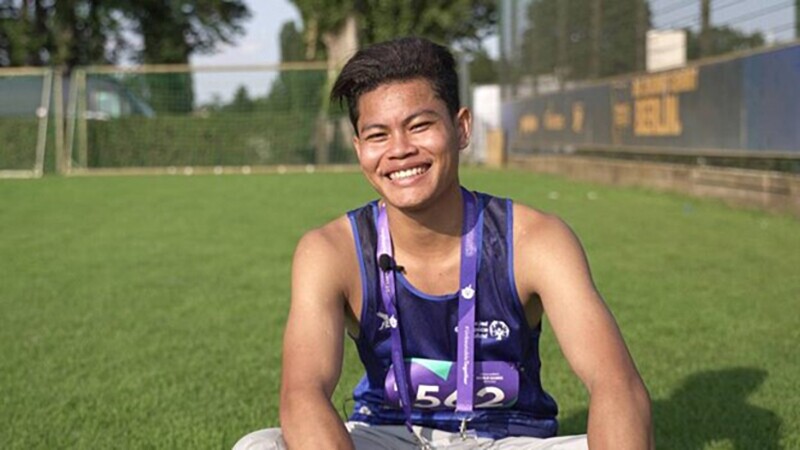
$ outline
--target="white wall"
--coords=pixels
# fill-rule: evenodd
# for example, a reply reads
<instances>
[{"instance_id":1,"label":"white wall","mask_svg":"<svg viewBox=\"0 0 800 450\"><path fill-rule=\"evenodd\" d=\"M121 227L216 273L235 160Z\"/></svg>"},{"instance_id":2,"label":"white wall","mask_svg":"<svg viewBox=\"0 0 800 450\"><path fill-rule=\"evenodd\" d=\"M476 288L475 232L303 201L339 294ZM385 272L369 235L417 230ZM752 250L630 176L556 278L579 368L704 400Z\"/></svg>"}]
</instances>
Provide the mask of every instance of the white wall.
<instances>
[{"instance_id":1,"label":"white wall","mask_svg":"<svg viewBox=\"0 0 800 450\"><path fill-rule=\"evenodd\" d=\"M487 148L487 134L490 129L495 129L500 127L501 114L501 91L499 85L481 85L473 88L472 95L473 131L470 146L464 156L467 161L478 163L484 163L486 160Z\"/></svg>"}]
</instances>

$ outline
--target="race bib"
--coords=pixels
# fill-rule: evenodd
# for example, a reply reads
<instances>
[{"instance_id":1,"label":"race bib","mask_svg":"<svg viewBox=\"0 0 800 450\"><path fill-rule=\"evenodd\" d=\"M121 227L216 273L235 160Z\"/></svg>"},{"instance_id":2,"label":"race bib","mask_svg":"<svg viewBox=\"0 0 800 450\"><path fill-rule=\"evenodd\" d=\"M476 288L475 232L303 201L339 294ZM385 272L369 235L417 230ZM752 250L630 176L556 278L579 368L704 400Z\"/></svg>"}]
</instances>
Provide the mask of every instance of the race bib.
<instances>
[{"instance_id":1,"label":"race bib","mask_svg":"<svg viewBox=\"0 0 800 450\"><path fill-rule=\"evenodd\" d=\"M417 358L412 358L404 363L410 380L410 392L414 408L433 410L455 410L457 396L456 379L458 372L455 362ZM500 361L476 361L474 371L474 408L509 408L517 402L519 390L519 374L514 364ZM393 368L390 367L385 380L385 401L389 406L400 408L401 404Z\"/></svg>"}]
</instances>

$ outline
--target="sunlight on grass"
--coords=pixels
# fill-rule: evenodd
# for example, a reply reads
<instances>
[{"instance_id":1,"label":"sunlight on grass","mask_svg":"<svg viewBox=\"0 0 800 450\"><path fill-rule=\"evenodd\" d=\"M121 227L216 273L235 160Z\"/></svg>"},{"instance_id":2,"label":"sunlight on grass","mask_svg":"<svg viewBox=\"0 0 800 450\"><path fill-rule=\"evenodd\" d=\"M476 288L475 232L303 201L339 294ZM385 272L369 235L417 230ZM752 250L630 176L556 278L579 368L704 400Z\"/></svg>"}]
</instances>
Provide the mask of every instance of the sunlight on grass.
<instances>
[{"instance_id":1,"label":"sunlight on grass","mask_svg":"<svg viewBox=\"0 0 800 450\"><path fill-rule=\"evenodd\" d=\"M229 448L238 437L254 429L277 425L281 340L288 305L290 264L294 246L302 233L370 200L375 195L358 174L45 179L33 181L0 181L0 421L0 448ZM505 196L562 216L576 231L585 245L597 284L616 317L653 398L659 448L800 448L800 367L795 350L800 338L800 223L795 219L728 207L683 196L573 182L516 171L467 170L462 178L466 187ZM542 346L543 382L560 403L563 433L584 432L587 394L569 370L546 323ZM352 343L347 343L345 369L333 402L340 411L361 371Z\"/></svg>"}]
</instances>

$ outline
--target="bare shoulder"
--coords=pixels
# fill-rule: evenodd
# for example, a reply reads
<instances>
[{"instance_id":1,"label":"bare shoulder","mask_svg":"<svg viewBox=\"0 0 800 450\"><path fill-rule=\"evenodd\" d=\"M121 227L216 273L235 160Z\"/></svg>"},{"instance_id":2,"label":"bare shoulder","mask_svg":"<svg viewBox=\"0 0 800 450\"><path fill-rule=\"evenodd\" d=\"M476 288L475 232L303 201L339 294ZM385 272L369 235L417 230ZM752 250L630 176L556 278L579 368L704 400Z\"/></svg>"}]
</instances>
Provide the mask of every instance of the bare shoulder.
<instances>
[{"instance_id":1,"label":"bare shoulder","mask_svg":"<svg viewBox=\"0 0 800 450\"><path fill-rule=\"evenodd\" d=\"M514 263L518 286L521 295L536 293L540 294L544 283L553 280L556 273L571 272L576 271L589 274L583 249L577 237L565 221L558 217L518 203L514 203L514 222L513 226L514 240Z\"/></svg>"},{"instance_id":2,"label":"bare shoulder","mask_svg":"<svg viewBox=\"0 0 800 450\"><path fill-rule=\"evenodd\" d=\"M347 297L351 286L351 278L356 260L354 246L354 240L348 218L344 215L322 226L306 232L299 241L296 248L293 265L293 271L298 278L302 279L303 284L318 282L326 283L332 289Z\"/></svg>"},{"instance_id":3,"label":"bare shoulder","mask_svg":"<svg viewBox=\"0 0 800 450\"><path fill-rule=\"evenodd\" d=\"M546 249L555 245L575 244L576 237L566 222L556 215L546 213L531 207L515 202L513 211L514 217L513 227L515 246L524 251L531 246L535 249Z\"/></svg>"},{"instance_id":4,"label":"bare shoulder","mask_svg":"<svg viewBox=\"0 0 800 450\"><path fill-rule=\"evenodd\" d=\"M296 253L310 253L317 257L329 256L334 257L340 252L344 250L346 246L352 247L353 243L353 239L348 220L346 216L341 216L320 227L310 230L303 235L297 245Z\"/></svg>"}]
</instances>

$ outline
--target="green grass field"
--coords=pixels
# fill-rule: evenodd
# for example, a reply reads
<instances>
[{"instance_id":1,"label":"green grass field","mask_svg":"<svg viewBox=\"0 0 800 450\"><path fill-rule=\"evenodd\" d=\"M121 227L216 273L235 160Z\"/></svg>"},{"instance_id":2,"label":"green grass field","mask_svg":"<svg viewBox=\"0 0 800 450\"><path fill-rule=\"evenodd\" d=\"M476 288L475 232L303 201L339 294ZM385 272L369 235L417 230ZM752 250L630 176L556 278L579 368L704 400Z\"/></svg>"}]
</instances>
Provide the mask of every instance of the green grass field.
<instances>
[{"instance_id":1,"label":"green grass field","mask_svg":"<svg viewBox=\"0 0 800 450\"><path fill-rule=\"evenodd\" d=\"M290 262L295 242L306 231L375 196L359 174L317 174L290 175L42 179L0 181L0 448L229 448L241 434L277 424L282 326L288 309ZM574 227L587 249L597 284L615 314L653 398L657 444L663 449L800 449L800 222L792 218L729 208L718 203L647 191L576 183L528 173L469 170L462 175L465 186L501 195L559 214ZM545 323L543 382L561 404L562 433L580 433L585 429L586 393L567 367ZM347 406L346 395L359 376L357 356L348 342L346 366L334 403Z\"/></svg>"}]
</instances>

